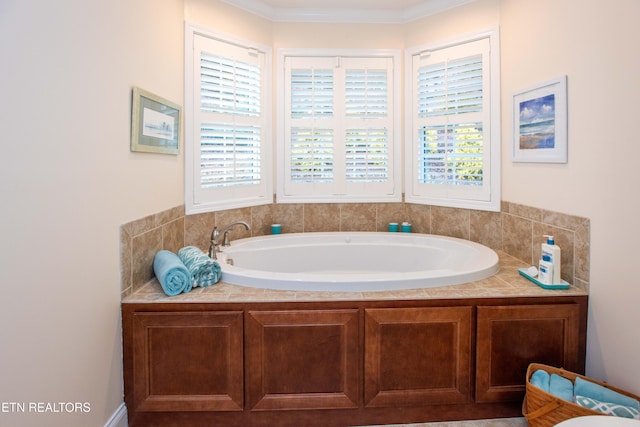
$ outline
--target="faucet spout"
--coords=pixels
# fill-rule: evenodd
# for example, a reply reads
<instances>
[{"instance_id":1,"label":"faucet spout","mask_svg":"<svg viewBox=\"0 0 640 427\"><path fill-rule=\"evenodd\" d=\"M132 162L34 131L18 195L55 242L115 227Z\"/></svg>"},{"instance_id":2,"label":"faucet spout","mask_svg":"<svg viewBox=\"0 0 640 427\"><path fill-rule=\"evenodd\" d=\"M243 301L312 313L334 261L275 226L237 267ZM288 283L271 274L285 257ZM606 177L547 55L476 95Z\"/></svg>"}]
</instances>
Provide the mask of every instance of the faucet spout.
<instances>
[{"instance_id":1,"label":"faucet spout","mask_svg":"<svg viewBox=\"0 0 640 427\"><path fill-rule=\"evenodd\" d=\"M212 231L209 251L209 257L213 259L217 259L216 253L221 252L219 239L221 234L223 237L222 247L230 246L230 240L229 233L234 226L238 225L242 225L248 231L252 230L249 224L243 221L236 221L224 227L219 231L216 225Z\"/></svg>"}]
</instances>

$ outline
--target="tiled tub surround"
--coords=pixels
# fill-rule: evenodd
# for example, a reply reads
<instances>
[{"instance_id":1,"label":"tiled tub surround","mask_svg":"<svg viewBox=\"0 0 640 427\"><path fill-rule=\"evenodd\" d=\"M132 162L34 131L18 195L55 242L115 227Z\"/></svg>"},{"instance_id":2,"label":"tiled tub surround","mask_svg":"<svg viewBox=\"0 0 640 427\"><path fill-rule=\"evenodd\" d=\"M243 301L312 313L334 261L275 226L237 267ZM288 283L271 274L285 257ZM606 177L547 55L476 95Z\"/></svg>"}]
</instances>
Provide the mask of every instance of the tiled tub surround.
<instances>
[{"instance_id":1,"label":"tiled tub surround","mask_svg":"<svg viewBox=\"0 0 640 427\"><path fill-rule=\"evenodd\" d=\"M271 223L282 223L283 233L331 231L386 231L388 223L407 221L413 224L413 232L450 236L475 241L523 261L525 265L536 265L540 255L540 244L544 242L543 234L551 234L562 250L562 278L587 292L589 283L589 266L590 226L589 219L502 201L501 213L403 203L305 204L274 204L186 216L183 205L121 225L121 264L123 297L137 291L154 278L152 264L155 255L161 248L176 252L183 246L194 245L207 252L213 225L224 226L239 219L249 223L253 229L249 232L240 227L234 228L231 233L232 241L241 238L269 234Z\"/></svg>"},{"instance_id":2,"label":"tiled tub surround","mask_svg":"<svg viewBox=\"0 0 640 427\"><path fill-rule=\"evenodd\" d=\"M170 297L165 294L157 280L152 280L133 293L124 298L123 303L202 303L215 302L219 303L236 302L283 302L343 301L354 300L361 301L372 300L376 301L406 299L413 300L475 298L528 297L587 295L587 290L571 286L568 290L545 290L519 275L518 268L528 266L523 262L499 250L500 270L495 276L473 282L463 284L431 288L367 292L288 291L246 287L222 282L214 286L204 288L198 287L189 292Z\"/></svg>"}]
</instances>

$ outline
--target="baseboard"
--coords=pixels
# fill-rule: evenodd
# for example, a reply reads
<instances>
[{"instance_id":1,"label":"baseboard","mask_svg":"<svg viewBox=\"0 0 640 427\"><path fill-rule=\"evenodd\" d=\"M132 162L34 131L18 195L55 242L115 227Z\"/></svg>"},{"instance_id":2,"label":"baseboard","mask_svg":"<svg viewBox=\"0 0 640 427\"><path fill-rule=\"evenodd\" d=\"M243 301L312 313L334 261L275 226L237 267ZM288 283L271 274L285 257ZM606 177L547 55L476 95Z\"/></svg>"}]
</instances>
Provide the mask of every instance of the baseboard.
<instances>
[{"instance_id":1,"label":"baseboard","mask_svg":"<svg viewBox=\"0 0 640 427\"><path fill-rule=\"evenodd\" d=\"M106 422L104 427L128 427L127 415L127 411L125 403L122 403L117 409L107 422Z\"/></svg>"}]
</instances>

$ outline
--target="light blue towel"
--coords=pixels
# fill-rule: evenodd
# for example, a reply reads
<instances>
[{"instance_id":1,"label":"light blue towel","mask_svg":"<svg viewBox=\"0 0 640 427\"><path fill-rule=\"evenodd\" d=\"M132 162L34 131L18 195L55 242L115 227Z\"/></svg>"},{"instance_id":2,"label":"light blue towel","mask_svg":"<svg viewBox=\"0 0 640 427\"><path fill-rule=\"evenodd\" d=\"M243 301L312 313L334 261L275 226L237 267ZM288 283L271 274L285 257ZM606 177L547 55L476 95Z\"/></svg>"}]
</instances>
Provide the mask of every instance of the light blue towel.
<instances>
[{"instance_id":1,"label":"light blue towel","mask_svg":"<svg viewBox=\"0 0 640 427\"><path fill-rule=\"evenodd\" d=\"M637 409L640 409L640 405L638 401L632 397L626 396L610 389L583 379L577 376L575 383L575 394L602 402L606 402L626 406Z\"/></svg>"},{"instance_id":2,"label":"light blue towel","mask_svg":"<svg viewBox=\"0 0 640 427\"><path fill-rule=\"evenodd\" d=\"M549 388L550 378L548 373L544 370L538 368L532 375L530 379L530 384L539 388L546 392L549 392Z\"/></svg>"},{"instance_id":3,"label":"light blue towel","mask_svg":"<svg viewBox=\"0 0 640 427\"><path fill-rule=\"evenodd\" d=\"M551 374L549 384L549 393L555 396L570 402L572 402L574 397L574 385L572 381L556 374Z\"/></svg>"},{"instance_id":4,"label":"light blue towel","mask_svg":"<svg viewBox=\"0 0 640 427\"><path fill-rule=\"evenodd\" d=\"M214 260L209 257L201 250L194 246L189 246L181 249L177 252L179 257L190 272L193 280L193 286L207 287L216 283L221 279L221 268L217 261Z\"/></svg>"},{"instance_id":5,"label":"light blue towel","mask_svg":"<svg viewBox=\"0 0 640 427\"><path fill-rule=\"evenodd\" d=\"M174 296L184 292L189 292L192 288L192 280L190 272L178 256L170 251L162 250L155 254L153 265L154 272L164 291L169 296Z\"/></svg>"}]
</instances>

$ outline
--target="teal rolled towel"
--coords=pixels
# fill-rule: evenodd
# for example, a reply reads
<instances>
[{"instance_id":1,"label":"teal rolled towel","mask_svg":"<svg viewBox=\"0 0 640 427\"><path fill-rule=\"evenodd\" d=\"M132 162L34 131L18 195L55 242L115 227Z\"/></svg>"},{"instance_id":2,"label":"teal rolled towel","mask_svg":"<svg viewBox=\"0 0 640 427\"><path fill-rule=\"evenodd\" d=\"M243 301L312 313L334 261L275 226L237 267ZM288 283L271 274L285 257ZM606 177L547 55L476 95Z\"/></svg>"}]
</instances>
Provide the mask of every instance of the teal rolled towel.
<instances>
[{"instance_id":1,"label":"teal rolled towel","mask_svg":"<svg viewBox=\"0 0 640 427\"><path fill-rule=\"evenodd\" d=\"M556 374L551 374L549 384L549 393L555 396L570 402L572 402L574 397L574 385L572 381Z\"/></svg>"},{"instance_id":2,"label":"teal rolled towel","mask_svg":"<svg viewBox=\"0 0 640 427\"><path fill-rule=\"evenodd\" d=\"M637 399L624 395L595 383L583 379L577 376L575 383L575 394L602 402L607 402L630 407L636 409L640 409L640 405Z\"/></svg>"},{"instance_id":3,"label":"teal rolled towel","mask_svg":"<svg viewBox=\"0 0 640 427\"><path fill-rule=\"evenodd\" d=\"M174 296L184 292L189 292L192 287L192 278L190 272L178 256L170 251L162 250L155 254L153 265L154 272L164 291L168 296Z\"/></svg>"},{"instance_id":4,"label":"teal rolled towel","mask_svg":"<svg viewBox=\"0 0 640 427\"><path fill-rule=\"evenodd\" d=\"M179 257L190 272L193 280L193 286L207 287L216 283L221 279L221 268L217 261L213 260L197 247L193 246L189 246L181 249L177 252Z\"/></svg>"},{"instance_id":5,"label":"teal rolled towel","mask_svg":"<svg viewBox=\"0 0 640 427\"><path fill-rule=\"evenodd\" d=\"M544 370L538 368L532 375L530 379L530 384L539 388L546 392L549 392L549 386L550 378L548 373Z\"/></svg>"}]
</instances>

